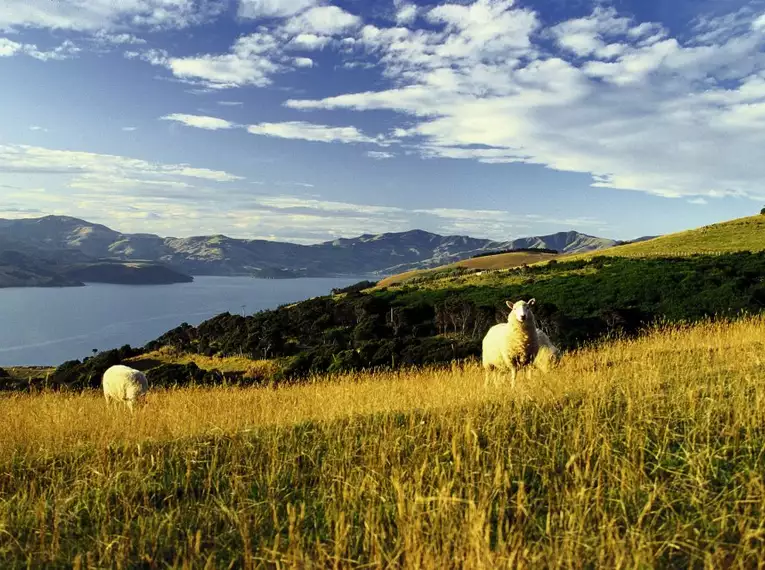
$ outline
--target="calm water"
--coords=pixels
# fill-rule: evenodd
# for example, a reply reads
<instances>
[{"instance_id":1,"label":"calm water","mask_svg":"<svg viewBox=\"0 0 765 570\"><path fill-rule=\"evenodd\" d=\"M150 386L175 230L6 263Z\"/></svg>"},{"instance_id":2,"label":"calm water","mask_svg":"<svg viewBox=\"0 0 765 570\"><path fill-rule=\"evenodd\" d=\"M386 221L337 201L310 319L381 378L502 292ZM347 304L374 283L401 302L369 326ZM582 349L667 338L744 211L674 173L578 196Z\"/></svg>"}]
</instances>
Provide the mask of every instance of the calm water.
<instances>
[{"instance_id":1,"label":"calm water","mask_svg":"<svg viewBox=\"0 0 765 570\"><path fill-rule=\"evenodd\" d=\"M244 277L196 277L193 283L156 286L134 286L94 284L83 287L50 289L44 288L0 289L0 366L29 365L56 365L70 359L81 359L91 354L92 349L106 350L124 345L141 346L184 322L194 325L223 312L250 314L260 310L329 293L332 288L345 286L361 281L362 277L338 278L314 278L279 280L263 280Z\"/></svg>"}]
</instances>

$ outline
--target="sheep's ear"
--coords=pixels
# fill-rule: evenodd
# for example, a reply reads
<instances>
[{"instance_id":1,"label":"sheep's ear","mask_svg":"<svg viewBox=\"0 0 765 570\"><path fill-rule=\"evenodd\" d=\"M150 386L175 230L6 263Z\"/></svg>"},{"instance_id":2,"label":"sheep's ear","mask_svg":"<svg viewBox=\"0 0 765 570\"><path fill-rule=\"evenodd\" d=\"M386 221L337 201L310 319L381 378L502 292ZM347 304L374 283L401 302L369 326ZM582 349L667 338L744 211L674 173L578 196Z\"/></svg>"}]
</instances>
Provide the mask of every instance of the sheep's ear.
<instances>
[{"instance_id":1,"label":"sheep's ear","mask_svg":"<svg viewBox=\"0 0 765 570\"><path fill-rule=\"evenodd\" d=\"M535 303L535 298L533 298L529 300L527 304L530 305L534 305Z\"/></svg>"},{"instance_id":2,"label":"sheep's ear","mask_svg":"<svg viewBox=\"0 0 765 570\"><path fill-rule=\"evenodd\" d=\"M506 301L506 305L511 309L513 309L514 305L515 304L511 301Z\"/></svg>"}]
</instances>

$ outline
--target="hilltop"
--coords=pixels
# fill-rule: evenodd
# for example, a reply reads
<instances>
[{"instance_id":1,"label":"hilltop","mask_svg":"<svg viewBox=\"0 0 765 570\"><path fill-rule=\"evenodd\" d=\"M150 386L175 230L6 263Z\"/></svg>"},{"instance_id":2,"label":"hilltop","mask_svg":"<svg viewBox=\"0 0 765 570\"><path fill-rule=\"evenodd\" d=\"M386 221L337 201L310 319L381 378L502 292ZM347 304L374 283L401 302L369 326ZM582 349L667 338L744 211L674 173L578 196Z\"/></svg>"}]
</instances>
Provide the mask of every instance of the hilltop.
<instances>
[{"instance_id":1,"label":"hilltop","mask_svg":"<svg viewBox=\"0 0 765 570\"><path fill-rule=\"evenodd\" d=\"M694 229L609 248L607 252L602 252L610 256L637 257L660 256L682 256L704 254L719 254L743 251L757 252L765 251L765 215L756 215L705 226ZM591 257L598 254L589 252L583 255L572 255L570 259Z\"/></svg>"},{"instance_id":2,"label":"hilltop","mask_svg":"<svg viewBox=\"0 0 765 570\"><path fill-rule=\"evenodd\" d=\"M437 278L463 274L463 270L491 270L508 269L558 258L559 254L540 248L539 252L526 250L505 252L492 255L482 255L443 266L427 270L414 270L405 272L380 280L377 284L377 288L382 288L404 284L413 284Z\"/></svg>"},{"instance_id":3,"label":"hilltop","mask_svg":"<svg viewBox=\"0 0 765 570\"><path fill-rule=\"evenodd\" d=\"M42 218L13 220L0 220L0 237L56 255L60 252L75 252L93 259L105 259L121 262L147 262L159 264L188 275L242 275L271 278L286 277L310 277L348 275L389 275L409 270L429 268L459 261L483 252L522 248L549 248L568 253L586 252L613 246L618 242L571 231L499 242L463 236L444 236L420 230L379 234L366 234L353 238L344 238L312 245L304 245L274 241L237 239L222 235L181 238L159 236L151 234L123 234L105 226L70 217L47 216Z\"/></svg>"}]
</instances>

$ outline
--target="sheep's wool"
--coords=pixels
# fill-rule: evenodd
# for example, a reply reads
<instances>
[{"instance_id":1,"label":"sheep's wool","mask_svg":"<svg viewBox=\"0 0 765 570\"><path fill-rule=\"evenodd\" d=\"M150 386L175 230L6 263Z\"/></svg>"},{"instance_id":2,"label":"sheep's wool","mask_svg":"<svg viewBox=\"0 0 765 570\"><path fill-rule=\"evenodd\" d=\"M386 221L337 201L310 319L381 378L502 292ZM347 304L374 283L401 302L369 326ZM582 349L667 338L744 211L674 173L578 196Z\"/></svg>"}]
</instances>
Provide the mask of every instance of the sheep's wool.
<instances>
[{"instance_id":1,"label":"sheep's wool","mask_svg":"<svg viewBox=\"0 0 765 570\"><path fill-rule=\"evenodd\" d=\"M124 365L115 365L106 370L102 381L105 399L108 403L113 400L126 403L131 409L138 399L146 394L148 390L148 383L144 373Z\"/></svg>"},{"instance_id":2,"label":"sheep's wool","mask_svg":"<svg viewBox=\"0 0 765 570\"><path fill-rule=\"evenodd\" d=\"M488 332L483 341L483 368L511 369L514 375L517 369L533 363L539 349L539 341L537 333L535 318L526 303L517 303L513 308L506 322L495 325ZM519 306L526 310L526 319L522 322L517 319L514 313Z\"/></svg>"}]
</instances>

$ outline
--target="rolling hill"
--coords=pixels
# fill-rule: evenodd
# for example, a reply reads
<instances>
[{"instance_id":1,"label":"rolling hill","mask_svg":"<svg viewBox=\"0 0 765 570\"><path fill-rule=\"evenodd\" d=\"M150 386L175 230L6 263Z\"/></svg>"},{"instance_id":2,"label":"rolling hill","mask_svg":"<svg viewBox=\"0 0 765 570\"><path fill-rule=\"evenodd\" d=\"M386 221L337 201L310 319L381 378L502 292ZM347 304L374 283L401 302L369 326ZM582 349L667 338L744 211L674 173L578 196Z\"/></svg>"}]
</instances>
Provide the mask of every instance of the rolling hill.
<instances>
[{"instance_id":1,"label":"rolling hill","mask_svg":"<svg viewBox=\"0 0 765 570\"><path fill-rule=\"evenodd\" d=\"M414 270L405 272L382 279L377 284L378 288L415 282L419 279L432 277L438 272L447 272L452 269L462 268L476 270L487 270L508 269L558 258L558 254L542 251L538 253L530 251L517 251L471 258L436 268L425 270Z\"/></svg>"},{"instance_id":2,"label":"rolling hill","mask_svg":"<svg viewBox=\"0 0 765 570\"><path fill-rule=\"evenodd\" d=\"M312 277L342 275L389 275L416 269L426 269L455 262L490 251L524 248L546 248L568 253L586 252L613 246L618 242L572 231L499 242L462 236L444 236L420 230L395 233L369 234L311 245L303 245L273 241L236 239L222 235L181 238L163 237L151 234L123 234L105 226L70 217L47 216L42 218L14 220L0 220L0 236L39 250L53 252L77 252L90 258L129 262L137 261L158 263L189 275L245 275L257 277Z\"/></svg>"},{"instance_id":3,"label":"rolling hill","mask_svg":"<svg viewBox=\"0 0 765 570\"><path fill-rule=\"evenodd\" d=\"M732 220L642 241L612 247L607 250L607 256L639 257L664 256L684 256L698 254L718 254L745 251L757 252L765 250L765 215L757 215ZM566 259L590 258L598 253L588 252L580 255L572 255Z\"/></svg>"}]
</instances>

